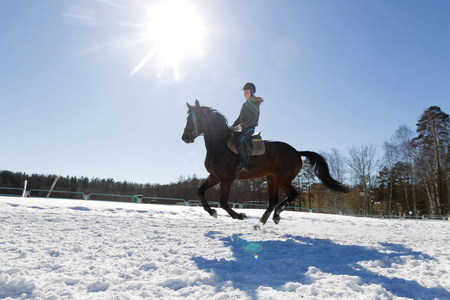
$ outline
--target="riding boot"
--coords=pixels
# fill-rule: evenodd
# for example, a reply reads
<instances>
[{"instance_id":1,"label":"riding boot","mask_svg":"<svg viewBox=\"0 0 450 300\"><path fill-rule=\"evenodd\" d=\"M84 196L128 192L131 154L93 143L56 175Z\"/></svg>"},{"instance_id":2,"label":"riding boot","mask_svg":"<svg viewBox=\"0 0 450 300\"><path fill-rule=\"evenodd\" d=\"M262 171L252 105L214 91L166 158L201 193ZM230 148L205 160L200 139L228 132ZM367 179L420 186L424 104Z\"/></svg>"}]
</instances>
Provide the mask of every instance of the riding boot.
<instances>
[{"instance_id":1,"label":"riding boot","mask_svg":"<svg viewBox=\"0 0 450 300\"><path fill-rule=\"evenodd\" d=\"M241 144L239 147L239 152L241 160L241 164L240 171L244 171L244 172L248 171L248 157L247 148L245 144Z\"/></svg>"}]
</instances>

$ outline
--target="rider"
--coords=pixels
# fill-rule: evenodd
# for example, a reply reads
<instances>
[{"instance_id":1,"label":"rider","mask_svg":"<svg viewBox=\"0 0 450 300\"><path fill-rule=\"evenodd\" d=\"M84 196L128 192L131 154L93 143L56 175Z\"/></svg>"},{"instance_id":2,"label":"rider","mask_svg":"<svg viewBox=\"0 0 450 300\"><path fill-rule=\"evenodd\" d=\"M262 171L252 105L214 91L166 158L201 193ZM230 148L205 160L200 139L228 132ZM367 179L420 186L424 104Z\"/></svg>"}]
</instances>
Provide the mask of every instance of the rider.
<instances>
[{"instance_id":1,"label":"rider","mask_svg":"<svg viewBox=\"0 0 450 300\"><path fill-rule=\"evenodd\" d=\"M234 142L238 150L241 160L240 171L247 171L248 156L247 147L251 148L251 140L250 138L254 132L257 125L260 113L259 105L264 101L261 97L255 96L256 88L253 83L248 82L244 85L242 89L244 92L245 102L242 106L239 117L236 120L231 127L234 132Z\"/></svg>"}]
</instances>

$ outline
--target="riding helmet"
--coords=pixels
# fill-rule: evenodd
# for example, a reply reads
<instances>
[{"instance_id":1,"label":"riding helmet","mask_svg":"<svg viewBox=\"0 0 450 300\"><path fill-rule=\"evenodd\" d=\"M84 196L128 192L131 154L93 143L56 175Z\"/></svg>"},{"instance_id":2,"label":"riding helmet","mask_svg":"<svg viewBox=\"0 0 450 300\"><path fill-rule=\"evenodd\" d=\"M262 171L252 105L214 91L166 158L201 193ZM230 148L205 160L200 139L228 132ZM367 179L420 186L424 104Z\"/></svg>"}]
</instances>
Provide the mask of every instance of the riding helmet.
<instances>
[{"instance_id":1,"label":"riding helmet","mask_svg":"<svg viewBox=\"0 0 450 300\"><path fill-rule=\"evenodd\" d=\"M256 88L254 84L250 82L246 83L243 87L242 90L249 90L253 92L252 94L254 94L256 92Z\"/></svg>"}]
</instances>

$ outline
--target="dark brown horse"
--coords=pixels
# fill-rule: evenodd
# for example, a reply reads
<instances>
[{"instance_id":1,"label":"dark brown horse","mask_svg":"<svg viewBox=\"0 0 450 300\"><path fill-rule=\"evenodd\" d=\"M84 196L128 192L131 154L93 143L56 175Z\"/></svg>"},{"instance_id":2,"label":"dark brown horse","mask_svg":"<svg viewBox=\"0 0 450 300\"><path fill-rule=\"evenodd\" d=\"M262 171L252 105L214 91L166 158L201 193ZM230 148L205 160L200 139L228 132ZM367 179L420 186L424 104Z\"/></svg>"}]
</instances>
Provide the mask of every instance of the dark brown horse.
<instances>
[{"instance_id":1,"label":"dark brown horse","mask_svg":"<svg viewBox=\"0 0 450 300\"><path fill-rule=\"evenodd\" d=\"M262 155L251 157L248 164L248 171L239 173L236 179L236 173L239 157L228 149L227 143L231 136L231 130L224 116L209 107L202 107L196 99L195 106L187 105L189 109L186 126L181 139L187 143L193 143L196 137L203 135L207 151L205 166L210 175L200 187L198 193L204 208L211 216L217 217L217 212L210 207L205 197L205 191L219 184L221 188L220 205L229 213L232 218L243 220L247 218L245 214L236 212L227 204L232 185L235 179L250 180L263 177L267 177L267 190L269 198L268 208L254 229L261 229L274 209L273 221L277 224L280 220L280 214L299 194L292 185L292 182L302 167L302 161L301 156L306 156L314 167L316 175L326 187L332 190L343 192L348 192L347 188L330 176L328 166L323 157L313 152L299 152L286 143L280 142L265 141L266 152ZM278 194L280 187L287 197L285 200L279 203Z\"/></svg>"}]
</instances>

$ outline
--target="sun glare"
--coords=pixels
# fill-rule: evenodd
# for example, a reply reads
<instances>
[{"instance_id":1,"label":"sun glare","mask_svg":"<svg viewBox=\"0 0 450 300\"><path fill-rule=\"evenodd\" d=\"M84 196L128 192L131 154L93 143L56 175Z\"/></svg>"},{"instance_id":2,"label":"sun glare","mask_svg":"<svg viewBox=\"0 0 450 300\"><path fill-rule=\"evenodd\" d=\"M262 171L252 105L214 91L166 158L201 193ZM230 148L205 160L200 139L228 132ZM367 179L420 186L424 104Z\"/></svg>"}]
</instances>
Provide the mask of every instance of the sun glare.
<instances>
[{"instance_id":1,"label":"sun glare","mask_svg":"<svg viewBox=\"0 0 450 300\"><path fill-rule=\"evenodd\" d=\"M180 80L180 72L183 62L188 59L201 57L206 54L203 46L207 31L198 12L197 8L191 1L175 0L163 1L148 10L148 22L145 28L144 39L150 43L150 49L148 53L139 63L131 73L133 75L150 62L157 67L157 76L159 77L169 70L172 72L176 80Z\"/></svg>"}]
</instances>

